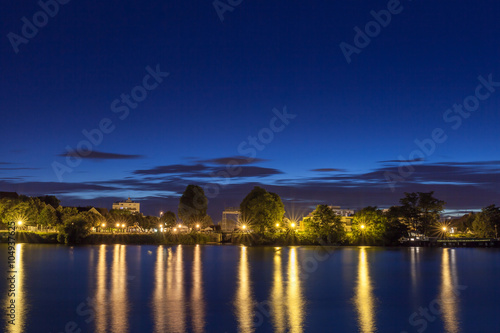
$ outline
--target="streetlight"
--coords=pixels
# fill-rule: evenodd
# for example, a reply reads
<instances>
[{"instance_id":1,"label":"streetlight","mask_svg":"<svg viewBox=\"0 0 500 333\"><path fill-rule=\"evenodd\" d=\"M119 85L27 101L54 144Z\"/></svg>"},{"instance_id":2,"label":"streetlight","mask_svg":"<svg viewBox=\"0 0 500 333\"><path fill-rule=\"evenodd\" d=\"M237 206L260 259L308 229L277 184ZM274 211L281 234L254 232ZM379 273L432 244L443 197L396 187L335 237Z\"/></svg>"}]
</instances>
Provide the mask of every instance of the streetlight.
<instances>
[{"instance_id":1,"label":"streetlight","mask_svg":"<svg viewBox=\"0 0 500 333\"><path fill-rule=\"evenodd\" d=\"M16 223L20 226L22 225L22 221L20 220Z\"/></svg>"},{"instance_id":2,"label":"streetlight","mask_svg":"<svg viewBox=\"0 0 500 333\"><path fill-rule=\"evenodd\" d=\"M174 228L173 231L176 232L177 230L177 228Z\"/></svg>"},{"instance_id":3,"label":"streetlight","mask_svg":"<svg viewBox=\"0 0 500 333\"><path fill-rule=\"evenodd\" d=\"M200 225L198 224L197 223L196 228L200 228Z\"/></svg>"},{"instance_id":4,"label":"streetlight","mask_svg":"<svg viewBox=\"0 0 500 333\"><path fill-rule=\"evenodd\" d=\"M363 224L359 227L362 229L366 228L365 227L365 225Z\"/></svg>"},{"instance_id":5,"label":"streetlight","mask_svg":"<svg viewBox=\"0 0 500 333\"><path fill-rule=\"evenodd\" d=\"M276 223L276 227L279 227L281 225L278 223Z\"/></svg>"},{"instance_id":6,"label":"streetlight","mask_svg":"<svg viewBox=\"0 0 500 333\"><path fill-rule=\"evenodd\" d=\"M119 228L120 227L120 223L116 223L116 227Z\"/></svg>"},{"instance_id":7,"label":"streetlight","mask_svg":"<svg viewBox=\"0 0 500 333\"><path fill-rule=\"evenodd\" d=\"M295 228L296 224L295 223L291 223L291 227L294 228Z\"/></svg>"},{"instance_id":8,"label":"streetlight","mask_svg":"<svg viewBox=\"0 0 500 333\"><path fill-rule=\"evenodd\" d=\"M125 228L125 224L122 224L122 228Z\"/></svg>"},{"instance_id":9,"label":"streetlight","mask_svg":"<svg viewBox=\"0 0 500 333\"><path fill-rule=\"evenodd\" d=\"M181 224L178 224L178 228L181 228Z\"/></svg>"},{"instance_id":10,"label":"streetlight","mask_svg":"<svg viewBox=\"0 0 500 333\"><path fill-rule=\"evenodd\" d=\"M447 229L445 225L443 228L442 226L442 229L445 233Z\"/></svg>"},{"instance_id":11,"label":"streetlight","mask_svg":"<svg viewBox=\"0 0 500 333\"><path fill-rule=\"evenodd\" d=\"M242 228L244 231L246 229L246 225L243 225Z\"/></svg>"}]
</instances>

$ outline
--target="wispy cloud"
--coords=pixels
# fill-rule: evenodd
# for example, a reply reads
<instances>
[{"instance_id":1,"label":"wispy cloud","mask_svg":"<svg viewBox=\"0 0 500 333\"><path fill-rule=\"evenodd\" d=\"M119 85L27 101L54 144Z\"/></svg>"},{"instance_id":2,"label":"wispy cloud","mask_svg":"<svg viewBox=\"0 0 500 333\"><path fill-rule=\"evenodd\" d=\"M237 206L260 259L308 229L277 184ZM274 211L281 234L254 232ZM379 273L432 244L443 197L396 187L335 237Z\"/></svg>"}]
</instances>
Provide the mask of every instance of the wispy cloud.
<instances>
[{"instance_id":1,"label":"wispy cloud","mask_svg":"<svg viewBox=\"0 0 500 333\"><path fill-rule=\"evenodd\" d=\"M177 164L173 165L158 166L150 169L135 170L132 174L139 175L177 175L184 178L217 178L224 177L235 178L258 177L266 177L268 176L282 174L280 170L255 166L232 166L234 172L227 173L227 167L213 166L209 166L202 164L188 165Z\"/></svg>"},{"instance_id":2,"label":"wispy cloud","mask_svg":"<svg viewBox=\"0 0 500 333\"><path fill-rule=\"evenodd\" d=\"M136 159L144 157L143 155L135 155L125 154L111 153L105 152L93 151L88 154L89 155L84 156L80 154L77 152L66 152L58 155L58 156L65 157L78 157L86 159Z\"/></svg>"},{"instance_id":3,"label":"wispy cloud","mask_svg":"<svg viewBox=\"0 0 500 333\"><path fill-rule=\"evenodd\" d=\"M217 158L202 160L196 161L199 163L213 164L220 165L246 165L269 161L265 159L255 158L250 158L242 156L234 156L232 157L227 157Z\"/></svg>"},{"instance_id":4,"label":"wispy cloud","mask_svg":"<svg viewBox=\"0 0 500 333\"><path fill-rule=\"evenodd\" d=\"M407 160L389 160L379 161L376 163L385 163L389 164L396 163L412 163L423 162L426 160L423 158L415 158L417 159Z\"/></svg>"},{"instance_id":5,"label":"wispy cloud","mask_svg":"<svg viewBox=\"0 0 500 333\"><path fill-rule=\"evenodd\" d=\"M312 169L311 171L316 172L343 172L347 171L345 169L331 168L320 168L316 169Z\"/></svg>"}]
</instances>

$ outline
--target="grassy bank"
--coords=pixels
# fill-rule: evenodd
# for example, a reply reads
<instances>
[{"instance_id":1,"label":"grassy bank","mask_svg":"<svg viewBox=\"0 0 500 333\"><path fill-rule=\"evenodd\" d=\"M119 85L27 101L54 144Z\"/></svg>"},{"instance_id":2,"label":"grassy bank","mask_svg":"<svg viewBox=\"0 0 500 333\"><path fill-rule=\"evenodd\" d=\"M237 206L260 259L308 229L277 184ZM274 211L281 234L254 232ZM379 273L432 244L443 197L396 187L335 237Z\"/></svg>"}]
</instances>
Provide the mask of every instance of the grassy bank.
<instances>
[{"instance_id":1,"label":"grassy bank","mask_svg":"<svg viewBox=\"0 0 500 333\"><path fill-rule=\"evenodd\" d=\"M31 232L29 231L15 231L15 237L16 243L23 243L46 244L58 244L57 237L58 233ZM0 243L8 243L8 231L0 231Z\"/></svg>"},{"instance_id":2,"label":"grassy bank","mask_svg":"<svg viewBox=\"0 0 500 333\"><path fill-rule=\"evenodd\" d=\"M232 244L242 244L248 246L276 246L299 245L319 245L319 242L317 238L309 234L303 233L282 233L278 234L272 233L259 234L255 233L250 234L248 233L242 233L233 235L232 240Z\"/></svg>"},{"instance_id":3,"label":"grassy bank","mask_svg":"<svg viewBox=\"0 0 500 333\"><path fill-rule=\"evenodd\" d=\"M84 238L81 244L114 244L147 245L166 245L181 244L185 245L204 244L218 241L217 235L193 233L191 234L170 234L166 233L144 234L110 234L94 233ZM28 232L30 231L17 231L15 234L16 243L49 244L58 244L57 237L59 233ZM0 243L8 243L8 231L0 231Z\"/></svg>"},{"instance_id":4,"label":"grassy bank","mask_svg":"<svg viewBox=\"0 0 500 333\"><path fill-rule=\"evenodd\" d=\"M182 234L159 233L149 234L108 234L96 233L88 236L83 240L83 244L116 244L139 245L169 245L180 244L185 245L204 244L217 241L213 235L196 233Z\"/></svg>"}]
</instances>

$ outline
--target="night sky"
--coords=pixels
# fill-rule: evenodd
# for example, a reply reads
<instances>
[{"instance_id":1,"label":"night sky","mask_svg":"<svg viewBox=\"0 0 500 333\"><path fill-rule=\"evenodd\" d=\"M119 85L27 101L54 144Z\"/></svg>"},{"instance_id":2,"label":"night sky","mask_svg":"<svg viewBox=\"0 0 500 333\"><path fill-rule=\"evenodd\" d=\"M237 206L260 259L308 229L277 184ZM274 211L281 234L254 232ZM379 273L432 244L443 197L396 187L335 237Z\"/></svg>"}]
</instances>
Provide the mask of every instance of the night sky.
<instances>
[{"instance_id":1,"label":"night sky","mask_svg":"<svg viewBox=\"0 0 500 333\"><path fill-rule=\"evenodd\" d=\"M404 192L435 191L435 196L448 202L446 208L460 210L477 209L500 201L499 112L500 96L500 4L496 1L340 1L98 1L46 1L48 16L37 1L8 1L1 2L0 94L1 126L0 191L13 191L28 195L56 194L64 205L111 207L111 202L129 197L142 203L142 212L157 216L160 210L177 211L178 200L188 183L203 186L209 197L209 214L218 222L223 207L236 206L256 184L281 195L287 209L307 213L314 205L324 203L356 209L372 204L384 208L396 204Z\"/></svg>"}]
</instances>

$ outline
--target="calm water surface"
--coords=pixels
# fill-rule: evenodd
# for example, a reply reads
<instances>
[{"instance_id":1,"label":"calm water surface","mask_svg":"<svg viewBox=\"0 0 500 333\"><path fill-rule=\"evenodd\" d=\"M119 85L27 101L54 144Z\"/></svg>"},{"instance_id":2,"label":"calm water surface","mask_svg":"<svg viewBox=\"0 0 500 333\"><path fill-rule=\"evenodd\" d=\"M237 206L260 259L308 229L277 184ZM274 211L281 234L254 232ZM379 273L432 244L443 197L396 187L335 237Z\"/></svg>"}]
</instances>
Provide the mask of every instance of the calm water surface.
<instances>
[{"instance_id":1,"label":"calm water surface","mask_svg":"<svg viewBox=\"0 0 500 333\"><path fill-rule=\"evenodd\" d=\"M332 248L313 247L267 247L251 248L240 246L146 246L112 245L73 247L50 245L18 244L16 258L18 266L15 284L15 297L9 297L7 278L0 286L4 314L11 299L15 299L16 311L15 325L5 324L7 317L3 314L1 330L8 332L327 332L409 332L500 332L500 251L496 249L445 249L405 248L389 249L366 247ZM7 277L7 245L1 244L0 251L3 273Z\"/></svg>"}]
</instances>

